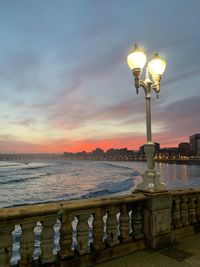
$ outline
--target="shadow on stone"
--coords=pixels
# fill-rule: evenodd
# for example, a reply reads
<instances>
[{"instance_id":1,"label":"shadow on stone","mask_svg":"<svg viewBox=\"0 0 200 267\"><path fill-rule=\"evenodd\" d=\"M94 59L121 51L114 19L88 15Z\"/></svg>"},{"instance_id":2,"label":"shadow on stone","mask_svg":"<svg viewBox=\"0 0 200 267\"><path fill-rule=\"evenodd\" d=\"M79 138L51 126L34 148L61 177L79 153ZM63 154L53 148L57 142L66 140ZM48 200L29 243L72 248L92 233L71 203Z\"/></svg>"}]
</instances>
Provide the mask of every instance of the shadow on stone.
<instances>
[{"instance_id":1,"label":"shadow on stone","mask_svg":"<svg viewBox=\"0 0 200 267\"><path fill-rule=\"evenodd\" d=\"M173 248L167 248L161 251L160 253L167 256L180 262L183 261L189 257L193 255L192 254L176 248L172 247Z\"/></svg>"}]
</instances>

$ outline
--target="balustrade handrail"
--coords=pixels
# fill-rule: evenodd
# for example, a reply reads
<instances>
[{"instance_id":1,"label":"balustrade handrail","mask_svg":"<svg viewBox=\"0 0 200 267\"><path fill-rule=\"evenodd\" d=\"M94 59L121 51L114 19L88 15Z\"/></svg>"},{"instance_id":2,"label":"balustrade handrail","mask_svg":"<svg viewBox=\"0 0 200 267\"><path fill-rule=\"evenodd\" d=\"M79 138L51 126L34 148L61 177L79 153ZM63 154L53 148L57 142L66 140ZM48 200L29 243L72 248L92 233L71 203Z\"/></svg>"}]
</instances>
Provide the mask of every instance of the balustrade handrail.
<instances>
[{"instance_id":1,"label":"balustrade handrail","mask_svg":"<svg viewBox=\"0 0 200 267\"><path fill-rule=\"evenodd\" d=\"M185 189L180 189L170 190L170 192L173 198L173 196L188 194L196 194L200 193L200 188L183 188Z\"/></svg>"},{"instance_id":2,"label":"balustrade handrail","mask_svg":"<svg viewBox=\"0 0 200 267\"><path fill-rule=\"evenodd\" d=\"M38 216L51 215L55 214L64 209L66 212L79 211L88 209L92 209L114 205L125 204L135 202L144 201L146 198L145 194L138 192L134 192L133 194L129 195L115 196L99 198L95 198L76 200L70 200L54 202L45 203L39 204L35 204L20 206L1 208L0 211L0 222L4 222L8 220L14 220L32 217ZM196 194L200 193L200 188L186 188L184 189L169 190L173 198L173 196L188 194Z\"/></svg>"},{"instance_id":3,"label":"balustrade handrail","mask_svg":"<svg viewBox=\"0 0 200 267\"><path fill-rule=\"evenodd\" d=\"M4 222L10 220L14 220L32 217L39 216L50 215L55 214L62 210L66 212L79 211L89 209L94 209L100 207L104 207L112 205L117 205L130 203L135 202L144 201L146 198L143 193L132 193L134 194L123 196L118 196L99 198L87 199L75 200L71 200L55 202L41 204L37 204L21 206L4 208L0 208L0 222Z\"/></svg>"}]
</instances>

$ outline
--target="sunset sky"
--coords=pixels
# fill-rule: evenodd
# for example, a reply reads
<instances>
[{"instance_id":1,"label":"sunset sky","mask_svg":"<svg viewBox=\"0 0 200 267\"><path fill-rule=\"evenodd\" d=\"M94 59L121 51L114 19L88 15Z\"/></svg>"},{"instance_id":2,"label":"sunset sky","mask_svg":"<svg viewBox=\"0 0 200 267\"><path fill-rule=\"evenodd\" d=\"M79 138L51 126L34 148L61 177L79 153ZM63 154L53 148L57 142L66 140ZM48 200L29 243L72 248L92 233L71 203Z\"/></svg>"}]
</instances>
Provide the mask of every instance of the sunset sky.
<instances>
[{"instance_id":1,"label":"sunset sky","mask_svg":"<svg viewBox=\"0 0 200 267\"><path fill-rule=\"evenodd\" d=\"M126 63L126 57L136 42L146 50L150 59L155 49L167 60L167 67L161 82L161 90L159 100L152 94L152 120L153 140L160 143L161 147L168 146L174 146L183 141L188 141L188 136L200 131L200 0L185 1L181 0L150 0L142 1L124 0L0 0L0 153L41 152L90 151L99 146L105 150L112 147L121 148L137 149L146 141L145 110L144 92L140 90L139 95L136 94L132 74Z\"/></svg>"}]
</instances>

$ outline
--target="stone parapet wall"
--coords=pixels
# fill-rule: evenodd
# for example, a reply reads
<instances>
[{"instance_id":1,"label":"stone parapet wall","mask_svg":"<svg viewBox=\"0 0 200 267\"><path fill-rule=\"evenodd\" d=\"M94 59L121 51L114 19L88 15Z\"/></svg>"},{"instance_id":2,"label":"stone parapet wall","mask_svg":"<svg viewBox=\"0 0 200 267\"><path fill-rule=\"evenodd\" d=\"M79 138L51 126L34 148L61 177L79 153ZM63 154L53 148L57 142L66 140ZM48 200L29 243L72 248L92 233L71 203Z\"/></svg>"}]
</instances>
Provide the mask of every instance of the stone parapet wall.
<instances>
[{"instance_id":1,"label":"stone parapet wall","mask_svg":"<svg viewBox=\"0 0 200 267\"><path fill-rule=\"evenodd\" d=\"M19 249L20 258L18 264L25 267L35 266L36 262L42 266L53 266L59 262L61 266L73 266L74 262L78 266L86 266L90 262L101 262L108 258L111 254L115 257L123 254L128 251L132 251L144 248L144 240L143 228L144 220L143 213L145 202L145 195L138 193L133 195L114 197L100 199L78 200L53 203L1 209L0 212L0 267L6 267L10 266L12 256L13 238L12 233L17 225L21 229ZM39 244L40 253L38 259L34 259L35 240L40 238L40 246ZM55 250L55 225L57 224L59 239L59 248L57 252ZM40 227L40 237L36 236L35 232L37 227Z\"/></svg>"},{"instance_id":2,"label":"stone parapet wall","mask_svg":"<svg viewBox=\"0 0 200 267\"><path fill-rule=\"evenodd\" d=\"M187 189L159 192L155 193L135 192L131 195L102 198L58 202L32 205L0 209L0 267L11 267L11 263L16 264L21 267L44 266L54 267L77 266L94 266L95 264L139 250L147 248L156 248L171 244L177 237L192 233L199 229L200 221L200 189ZM17 262L13 262L14 248L19 249ZM14 229L18 229L18 238L15 238Z\"/></svg>"}]
</instances>

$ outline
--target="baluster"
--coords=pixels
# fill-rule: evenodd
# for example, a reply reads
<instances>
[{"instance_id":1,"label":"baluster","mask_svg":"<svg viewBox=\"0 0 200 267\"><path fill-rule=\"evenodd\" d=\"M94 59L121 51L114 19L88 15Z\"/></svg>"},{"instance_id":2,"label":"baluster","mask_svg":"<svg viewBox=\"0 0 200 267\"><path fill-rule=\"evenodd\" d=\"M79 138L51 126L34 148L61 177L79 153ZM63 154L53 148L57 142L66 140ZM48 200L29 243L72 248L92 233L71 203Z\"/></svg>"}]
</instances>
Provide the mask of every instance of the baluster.
<instances>
[{"instance_id":1,"label":"baluster","mask_svg":"<svg viewBox=\"0 0 200 267\"><path fill-rule=\"evenodd\" d=\"M71 223L72 219L71 215L67 214L66 214L64 215L63 215L61 223L60 236L60 255L61 259L63 259L69 256L72 256L74 253L71 248L72 242L72 227Z\"/></svg>"},{"instance_id":2,"label":"baluster","mask_svg":"<svg viewBox=\"0 0 200 267\"><path fill-rule=\"evenodd\" d=\"M107 224L107 233L108 235L107 244L111 247L116 245L120 243L119 242L117 230L117 226L118 222L116 216L116 208L114 207L110 207L107 213L108 213Z\"/></svg>"},{"instance_id":3,"label":"baluster","mask_svg":"<svg viewBox=\"0 0 200 267\"><path fill-rule=\"evenodd\" d=\"M195 203L196 197L192 196L191 195L190 200L188 206L188 211L189 221L192 225L193 224L197 222L196 217Z\"/></svg>"},{"instance_id":4,"label":"baluster","mask_svg":"<svg viewBox=\"0 0 200 267\"><path fill-rule=\"evenodd\" d=\"M19 262L19 266L22 267L29 267L33 266L33 261L34 243L35 236L34 231L34 229L36 225L36 222L25 222L21 224L22 233L20 241L20 256L21 258Z\"/></svg>"},{"instance_id":5,"label":"baluster","mask_svg":"<svg viewBox=\"0 0 200 267\"><path fill-rule=\"evenodd\" d=\"M134 207L132 214L132 223L133 233L133 237L138 240L138 239L142 239L144 236L143 232L142 234L143 225L143 221L142 206L140 203L137 203Z\"/></svg>"},{"instance_id":6,"label":"baluster","mask_svg":"<svg viewBox=\"0 0 200 267\"><path fill-rule=\"evenodd\" d=\"M124 205L121 210L120 221L120 239L122 243L130 242L132 240L132 236L131 238L129 231L130 231L130 218L128 214L127 207L128 206Z\"/></svg>"},{"instance_id":7,"label":"baluster","mask_svg":"<svg viewBox=\"0 0 200 267\"><path fill-rule=\"evenodd\" d=\"M103 243L104 227L103 217L104 213L102 209L96 209L94 215L93 213L94 218L93 225L93 241L92 248L93 246L95 250L100 250L105 247L105 244Z\"/></svg>"},{"instance_id":8,"label":"baluster","mask_svg":"<svg viewBox=\"0 0 200 267\"><path fill-rule=\"evenodd\" d=\"M12 254L12 231L14 230L14 226L10 224L5 224L7 225L2 224L1 226L0 224L0 266L5 267L10 267L10 262Z\"/></svg>"},{"instance_id":9,"label":"baluster","mask_svg":"<svg viewBox=\"0 0 200 267\"><path fill-rule=\"evenodd\" d=\"M78 220L77 229L77 251L78 251L80 255L86 254L90 252L90 249L88 245L88 214L82 214L77 216Z\"/></svg>"},{"instance_id":10,"label":"baluster","mask_svg":"<svg viewBox=\"0 0 200 267\"><path fill-rule=\"evenodd\" d=\"M181 223L180 218L181 220L180 209L180 198L178 197L179 198L175 198L173 201L172 213L173 225L174 228L179 228L181 227Z\"/></svg>"},{"instance_id":11,"label":"baluster","mask_svg":"<svg viewBox=\"0 0 200 267\"><path fill-rule=\"evenodd\" d=\"M197 196L196 201L196 216L198 221L200 221L200 196Z\"/></svg>"},{"instance_id":12,"label":"baluster","mask_svg":"<svg viewBox=\"0 0 200 267\"><path fill-rule=\"evenodd\" d=\"M182 198L180 199L182 199L180 207L181 207L181 222L182 226L187 226L189 225L188 218L188 200L187 196L182 196Z\"/></svg>"},{"instance_id":13,"label":"baluster","mask_svg":"<svg viewBox=\"0 0 200 267\"><path fill-rule=\"evenodd\" d=\"M55 255L53 255L54 243L54 238L55 232L53 227L56 221L55 217L51 217L41 222L43 227L42 229L41 238L41 253L40 260L42 264L46 263L50 263L55 261Z\"/></svg>"}]
</instances>

